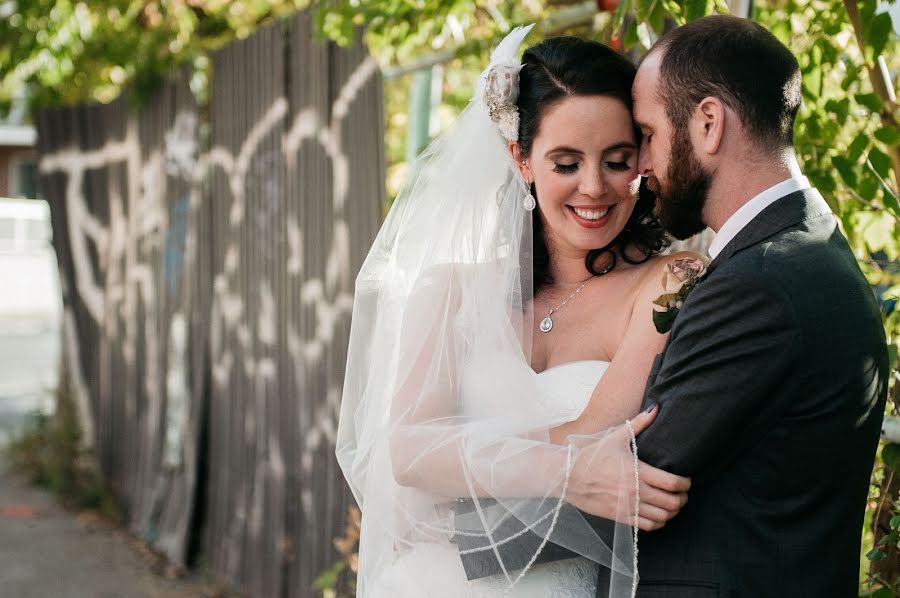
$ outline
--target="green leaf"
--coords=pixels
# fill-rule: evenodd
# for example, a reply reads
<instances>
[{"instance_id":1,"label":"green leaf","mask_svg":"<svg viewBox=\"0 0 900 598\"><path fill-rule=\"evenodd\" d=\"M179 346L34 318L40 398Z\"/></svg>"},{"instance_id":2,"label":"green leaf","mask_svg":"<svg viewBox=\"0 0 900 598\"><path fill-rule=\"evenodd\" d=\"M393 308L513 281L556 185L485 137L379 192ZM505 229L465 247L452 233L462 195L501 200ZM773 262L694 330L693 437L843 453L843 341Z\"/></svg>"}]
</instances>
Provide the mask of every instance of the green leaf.
<instances>
[{"instance_id":1,"label":"green leaf","mask_svg":"<svg viewBox=\"0 0 900 598\"><path fill-rule=\"evenodd\" d=\"M891 160L889 156L876 147L873 147L868 154L868 159L871 163L875 171L881 178L886 179L890 177L891 164Z\"/></svg>"},{"instance_id":2,"label":"green leaf","mask_svg":"<svg viewBox=\"0 0 900 598\"><path fill-rule=\"evenodd\" d=\"M885 181L881 181L883 192L884 190L884 202L886 207L898 217L900 217L900 201L890 188L886 185Z\"/></svg>"},{"instance_id":3,"label":"green leaf","mask_svg":"<svg viewBox=\"0 0 900 598\"><path fill-rule=\"evenodd\" d=\"M834 65L838 60L841 52L829 38L825 37L819 39L816 44L817 47L821 48L822 54L821 63L823 64Z\"/></svg>"},{"instance_id":4,"label":"green leaf","mask_svg":"<svg viewBox=\"0 0 900 598\"><path fill-rule=\"evenodd\" d=\"M808 139L813 140L821 140L821 126L820 126L817 118L812 117L807 119L802 123L805 130L807 134Z\"/></svg>"},{"instance_id":5,"label":"green leaf","mask_svg":"<svg viewBox=\"0 0 900 598\"><path fill-rule=\"evenodd\" d=\"M875 131L874 136L877 140L889 146L900 145L900 131L895 127L888 125Z\"/></svg>"},{"instance_id":6,"label":"green leaf","mask_svg":"<svg viewBox=\"0 0 900 598\"><path fill-rule=\"evenodd\" d=\"M875 562L884 559L887 555L882 551L877 548L874 548L868 552L866 556L870 561Z\"/></svg>"},{"instance_id":7,"label":"green leaf","mask_svg":"<svg viewBox=\"0 0 900 598\"><path fill-rule=\"evenodd\" d=\"M896 598L896 597L892 589L888 587L883 587L871 594L870 598Z\"/></svg>"},{"instance_id":8,"label":"green leaf","mask_svg":"<svg viewBox=\"0 0 900 598\"><path fill-rule=\"evenodd\" d=\"M867 38L868 46L871 48L874 58L882 54L893 32L893 26L890 13L883 12L875 16L872 21Z\"/></svg>"},{"instance_id":9,"label":"green leaf","mask_svg":"<svg viewBox=\"0 0 900 598\"><path fill-rule=\"evenodd\" d=\"M855 95L856 102L861 105L867 108L874 113L880 113L882 106L881 98L876 93L867 93L865 94L859 94Z\"/></svg>"},{"instance_id":10,"label":"green leaf","mask_svg":"<svg viewBox=\"0 0 900 598\"><path fill-rule=\"evenodd\" d=\"M727 2L724 0L714 0L714 6L716 14L728 15L732 14L731 9ZM752 15L750 17L752 20Z\"/></svg>"},{"instance_id":11,"label":"green leaf","mask_svg":"<svg viewBox=\"0 0 900 598\"><path fill-rule=\"evenodd\" d=\"M893 371L897 367L898 359L898 346L893 343L888 343L889 371ZM891 519L891 528L900 528L900 516L896 516ZM893 524L895 519L899 520L898 521L897 525Z\"/></svg>"},{"instance_id":12,"label":"green leaf","mask_svg":"<svg viewBox=\"0 0 900 598\"><path fill-rule=\"evenodd\" d=\"M666 20L670 15L663 1L658 1L655 5L653 12L648 18L647 22L652 28L657 35L661 35L665 32Z\"/></svg>"},{"instance_id":13,"label":"green leaf","mask_svg":"<svg viewBox=\"0 0 900 598\"><path fill-rule=\"evenodd\" d=\"M881 182L868 169L864 169L857 189L858 194L863 198L869 201L875 200Z\"/></svg>"},{"instance_id":14,"label":"green leaf","mask_svg":"<svg viewBox=\"0 0 900 598\"><path fill-rule=\"evenodd\" d=\"M896 529L900 528L900 515L894 515L890 520L889 524L892 529ZM893 347L896 353L896 345L891 345L888 347Z\"/></svg>"},{"instance_id":15,"label":"green leaf","mask_svg":"<svg viewBox=\"0 0 900 598\"><path fill-rule=\"evenodd\" d=\"M815 187L826 196L831 196L837 189L838 184L837 183L833 176L827 176L825 177L818 177Z\"/></svg>"},{"instance_id":16,"label":"green leaf","mask_svg":"<svg viewBox=\"0 0 900 598\"><path fill-rule=\"evenodd\" d=\"M823 76L822 70L818 65L808 71L803 76L802 90L806 98L815 101L820 97L820 90L822 86Z\"/></svg>"},{"instance_id":17,"label":"green leaf","mask_svg":"<svg viewBox=\"0 0 900 598\"><path fill-rule=\"evenodd\" d=\"M675 21L680 24L684 24L684 10L680 0L662 0L662 4Z\"/></svg>"},{"instance_id":18,"label":"green leaf","mask_svg":"<svg viewBox=\"0 0 900 598\"><path fill-rule=\"evenodd\" d=\"M637 20L632 20L628 25L623 37L623 45L625 49L631 48L640 42L637 30L638 22Z\"/></svg>"},{"instance_id":19,"label":"green leaf","mask_svg":"<svg viewBox=\"0 0 900 598\"><path fill-rule=\"evenodd\" d=\"M791 28L789 20L779 20L770 26L770 32L778 38L786 46L790 45L791 41Z\"/></svg>"},{"instance_id":20,"label":"green leaf","mask_svg":"<svg viewBox=\"0 0 900 598\"><path fill-rule=\"evenodd\" d=\"M832 159L832 163L839 173L846 184L855 189L857 185L857 177L854 168L855 164L846 157L842 156L834 156Z\"/></svg>"},{"instance_id":21,"label":"green leaf","mask_svg":"<svg viewBox=\"0 0 900 598\"><path fill-rule=\"evenodd\" d=\"M885 466L892 470L897 471L898 467L900 464L900 445L891 443L884 446L882 450L882 461L884 462Z\"/></svg>"},{"instance_id":22,"label":"green leaf","mask_svg":"<svg viewBox=\"0 0 900 598\"><path fill-rule=\"evenodd\" d=\"M879 0L859 0L858 4L859 8L860 21L864 33L867 35Z\"/></svg>"},{"instance_id":23,"label":"green leaf","mask_svg":"<svg viewBox=\"0 0 900 598\"><path fill-rule=\"evenodd\" d=\"M869 145L869 137L867 133L861 132L855 138L848 148L847 157L849 161L856 163L862 155Z\"/></svg>"},{"instance_id":24,"label":"green leaf","mask_svg":"<svg viewBox=\"0 0 900 598\"><path fill-rule=\"evenodd\" d=\"M846 69L846 72L841 84L843 91L849 91L850 87L857 83L860 78L859 73L859 69L855 62L851 60L844 60L843 63Z\"/></svg>"},{"instance_id":25,"label":"green leaf","mask_svg":"<svg viewBox=\"0 0 900 598\"><path fill-rule=\"evenodd\" d=\"M843 21L838 19L832 19L825 22L823 29L823 33L829 36L835 36L839 34L842 29Z\"/></svg>"},{"instance_id":26,"label":"green leaf","mask_svg":"<svg viewBox=\"0 0 900 598\"><path fill-rule=\"evenodd\" d=\"M850 103L849 98L844 98L839 101L832 99L828 100L825 105L826 110L836 115L842 125L845 122L849 112Z\"/></svg>"},{"instance_id":27,"label":"green leaf","mask_svg":"<svg viewBox=\"0 0 900 598\"><path fill-rule=\"evenodd\" d=\"M856 219L854 218L855 212L847 211L839 212L842 225L847 234L848 238L855 238L857 235Z\"/></svg>"},{"instance_id":28,"label":"green leaf","mask_svg":"<svg viewBox=\"0 0 900 598\"><path fill-rule=\"evenodd\" d=\"M662 334L669 332L679 311L680 310L672 308L665 311L654 311L652 316L654 325L659 333Z\"/></svg>"},{"instance_id":29,"label":"green leaf","mask_svg":"<svg viewBox=\"0 0 900 598\"><path fill-rule=\"evenodd\" d=\"M696 20L711 13L711 3L707 0L685 0L684 5L686 8L686 21L689 22Z\"/></svg>"}]
</instances>

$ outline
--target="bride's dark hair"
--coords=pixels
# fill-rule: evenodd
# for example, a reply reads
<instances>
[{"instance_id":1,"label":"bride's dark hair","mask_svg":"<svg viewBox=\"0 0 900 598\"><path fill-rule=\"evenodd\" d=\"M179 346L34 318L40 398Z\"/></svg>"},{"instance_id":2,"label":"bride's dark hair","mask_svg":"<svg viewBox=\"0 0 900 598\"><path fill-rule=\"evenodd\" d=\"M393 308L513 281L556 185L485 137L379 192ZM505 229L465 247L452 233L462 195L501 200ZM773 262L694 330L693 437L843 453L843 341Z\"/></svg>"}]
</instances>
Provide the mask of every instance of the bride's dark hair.
<instances>
[{"instance_id":1,"label":"bride's dark hair","mask_svg":"<svg viewBox=\"0 0 900 598\"><path fill-rule=\"evenodd\" d=\"M637 69L628 59L601 43L565 36L548 39L526 50L522 58L523 66L520 72L518 106L520 120L518 141L523 157L529 156L543 116L552 105L570 96L605 96L619 99L631 112L632 108L631 88ZM610 244L590 251L586 257L586 267L591 274L600 275L613 269L619 258L630 264L642 263L660 252L670 244L670 240L654 212L656 199L642 180L634 209L624 228ZM534 266L534 291L553 282L549 269L549 252L544 234L542 219L536 215L533 220ZM599 268L600 256L609 255ZM640 130L635 129L636 140L641 140Z\"/></svg>"}]
</instances>

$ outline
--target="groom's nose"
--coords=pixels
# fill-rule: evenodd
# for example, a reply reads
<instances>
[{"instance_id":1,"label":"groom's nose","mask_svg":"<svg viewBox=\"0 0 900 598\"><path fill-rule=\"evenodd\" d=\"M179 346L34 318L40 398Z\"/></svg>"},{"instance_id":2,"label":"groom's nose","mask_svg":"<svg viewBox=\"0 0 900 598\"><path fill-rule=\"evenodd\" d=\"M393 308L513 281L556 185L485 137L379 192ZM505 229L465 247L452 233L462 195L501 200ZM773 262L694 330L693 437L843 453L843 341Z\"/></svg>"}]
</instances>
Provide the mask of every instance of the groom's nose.
<instances>
[{"instance_id":1,"label":"groom's nose","mask_svg":"<svg viewBox=\"0 0 900 598\"><path fill-rule=\"evenodd\" d=\"M638 171L641 176L647 177L653 174L652 162L650 158L650 152L647 146L646 141L642 141L638 157Z\"/></svg>"}]
</instances>

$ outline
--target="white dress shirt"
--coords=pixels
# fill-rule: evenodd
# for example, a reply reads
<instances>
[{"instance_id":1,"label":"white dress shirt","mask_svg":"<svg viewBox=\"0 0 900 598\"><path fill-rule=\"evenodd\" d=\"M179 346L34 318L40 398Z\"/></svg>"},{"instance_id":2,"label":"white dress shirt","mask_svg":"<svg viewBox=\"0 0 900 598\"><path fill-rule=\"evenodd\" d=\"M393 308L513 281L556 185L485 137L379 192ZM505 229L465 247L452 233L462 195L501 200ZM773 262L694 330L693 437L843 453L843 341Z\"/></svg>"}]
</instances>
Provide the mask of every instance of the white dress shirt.
<instances>
[{"instance_id":1,"label":"white dress shirt","mask_svg":"<svg viewBox=\"0 0 900 598\"><path fill-rule=\"evenodd\" d=\"M811 188L808 179L804 176L795 176L779 183L765 190L750 200L735 212L722 226L711 243L708 250L710 259L715 259L728 243L757 216L766 208L780 198L800 190Z\"/></svg>"}]
</instances>

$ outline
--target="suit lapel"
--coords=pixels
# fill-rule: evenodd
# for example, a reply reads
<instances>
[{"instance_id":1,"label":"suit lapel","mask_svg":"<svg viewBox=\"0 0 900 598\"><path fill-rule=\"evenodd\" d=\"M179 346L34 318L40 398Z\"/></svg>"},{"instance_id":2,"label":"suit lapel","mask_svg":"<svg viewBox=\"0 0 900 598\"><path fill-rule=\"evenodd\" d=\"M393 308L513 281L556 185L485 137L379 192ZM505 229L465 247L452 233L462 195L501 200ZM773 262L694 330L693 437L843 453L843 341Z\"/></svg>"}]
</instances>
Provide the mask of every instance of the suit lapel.
<instances>
[{"instance_id":1,"label":"suit lapel","mask_svg":"<svg viewBox=\"0 0 900 598\"><path fill-rule=\"evenodd\" d=\"M781 231L807 220L831 213L831 209L816 189L811 188L797 191L778 199L761 212L729 242L709 265L707 275L713 271L717 266L726 261L734 254L748 247L755 245Z\"/></svg>"},{"instance_id":2,"label":"suit lapel","mask_svg":"<svg viewBox=\"0 0 900 598\"><path fill-rule=\"evenodd\" d=\"M783 230L808 220L832 213L831 209L816 189L805 189L784 196L774 202L761 212L725 246L721 252L709 265L703 279L708 278L718 266L740 251L757 244ZM662 352L655 358L645 391L645 402L643 407L647 407L648 392L655 381L669 347L676 335L670 333Z\"/></svg>"}]
</instances>

